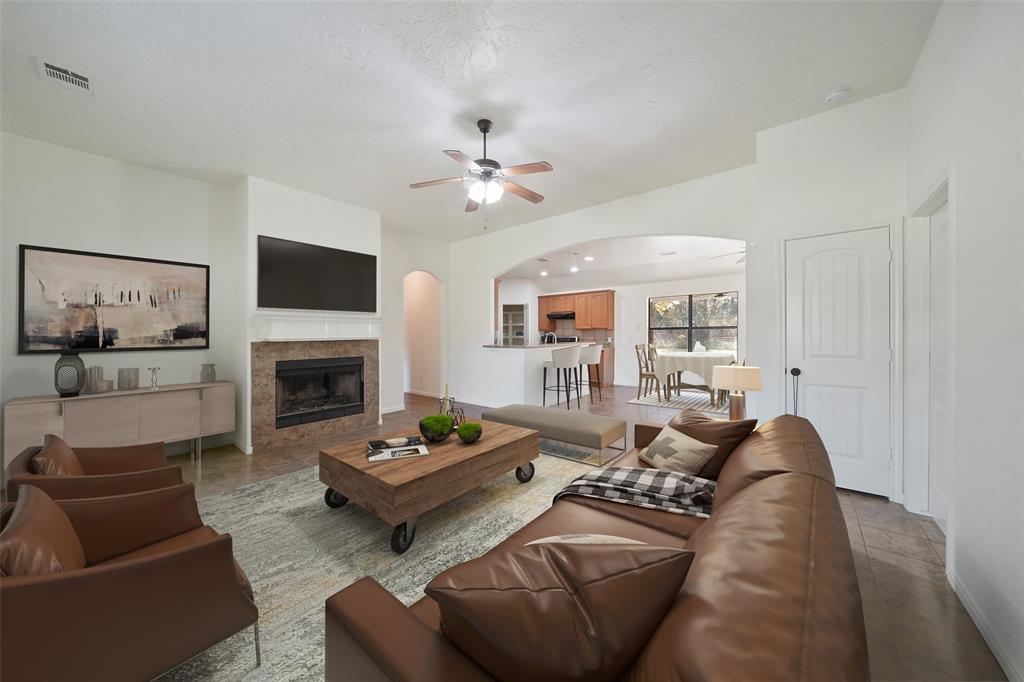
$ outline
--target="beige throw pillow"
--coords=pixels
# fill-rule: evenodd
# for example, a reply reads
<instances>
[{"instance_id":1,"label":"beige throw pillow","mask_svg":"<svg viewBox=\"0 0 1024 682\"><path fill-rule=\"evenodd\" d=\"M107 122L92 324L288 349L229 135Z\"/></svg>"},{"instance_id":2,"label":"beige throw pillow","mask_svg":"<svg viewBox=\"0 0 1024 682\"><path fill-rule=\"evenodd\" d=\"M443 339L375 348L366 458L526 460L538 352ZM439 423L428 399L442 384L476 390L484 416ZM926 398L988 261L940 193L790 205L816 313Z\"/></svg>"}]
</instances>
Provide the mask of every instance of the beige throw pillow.
<instances>
[{"instance_id":1,"label":"beige throw pillow","mask_svg":"<svg viewBox=\"0 0 1024 682\"><path fill-rule=\"evenodd\" d=\"M655 468L690 474L697 475L718 450L718 445L704 443L667 425L648 447L641 449L638 454L640 460Z\"/></svg>"}]
</instances>

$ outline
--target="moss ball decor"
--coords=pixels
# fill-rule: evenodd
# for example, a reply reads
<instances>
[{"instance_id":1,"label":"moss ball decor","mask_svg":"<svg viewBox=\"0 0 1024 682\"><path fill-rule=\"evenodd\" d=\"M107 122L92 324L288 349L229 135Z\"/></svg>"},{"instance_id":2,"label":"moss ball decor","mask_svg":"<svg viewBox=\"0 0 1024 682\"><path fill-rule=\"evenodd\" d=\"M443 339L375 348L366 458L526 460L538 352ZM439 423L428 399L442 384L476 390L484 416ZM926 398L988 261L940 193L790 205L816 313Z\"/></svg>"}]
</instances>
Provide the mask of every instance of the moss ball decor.
<instances>
[{"instance_id":1,"label":"moss ball decor","mask_svg":"<svg viewBox=\"0 0 1024 682\"><path fill-rule=\"evenodd\" d=\"M477 423L471 423L467 422L460 425L457 429L458 436L463 443L468 444L472 444L479 440L482 434L482 426Z\"/></svg>"},{"instance_id":2,"label":"moss ball decor","mask_svg":"<svg viewBox=\"0 0 1024 682\"><path fill-rule=\"evenodd\" d=\"M453 420L450 416L437 414L424 417L419 423L419 429L421 434L426 441L430 443L439 443L444 441L450 436L454 429L454 424Z\"/></svg>"}]
</instances>

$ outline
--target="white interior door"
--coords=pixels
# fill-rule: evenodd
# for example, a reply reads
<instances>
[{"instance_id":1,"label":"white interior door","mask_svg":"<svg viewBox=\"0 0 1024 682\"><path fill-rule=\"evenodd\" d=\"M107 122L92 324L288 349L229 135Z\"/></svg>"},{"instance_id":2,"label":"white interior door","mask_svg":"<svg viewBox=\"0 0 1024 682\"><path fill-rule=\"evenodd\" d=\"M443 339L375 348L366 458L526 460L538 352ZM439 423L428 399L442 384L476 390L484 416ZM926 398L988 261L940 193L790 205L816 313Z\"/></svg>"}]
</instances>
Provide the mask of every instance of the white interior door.
<instances>
[{"instance_id":1,"label":"white interior door","mask_svg":"<svg viewBox=\"0 0 1024 682\"><path fill-rule=\"evenodd\" d=\"M889 228L885 227L786 241L786 369L800 368L798 395L794 396L791 378L787 373L787 405L791 413L798 397L798 414L809 419L824 440L840 487L889 497L891 489L890 388L890 263Z\"/></svg>"},{"instance_id":2,"label":"white interior door","mask_svg":"<svg viewBox=\"0 0 1024 682\"><path fill-rule=\"evenodd\" d=\"M948 516L948 497L951 479L951 458L953 413L952 409L953 393L951 360L952 354L952 291L949 280L951 271L948 203L936 211L930 218L929 304L929 484L928 509L944 533Z\"/></svg>"}]
</instances>

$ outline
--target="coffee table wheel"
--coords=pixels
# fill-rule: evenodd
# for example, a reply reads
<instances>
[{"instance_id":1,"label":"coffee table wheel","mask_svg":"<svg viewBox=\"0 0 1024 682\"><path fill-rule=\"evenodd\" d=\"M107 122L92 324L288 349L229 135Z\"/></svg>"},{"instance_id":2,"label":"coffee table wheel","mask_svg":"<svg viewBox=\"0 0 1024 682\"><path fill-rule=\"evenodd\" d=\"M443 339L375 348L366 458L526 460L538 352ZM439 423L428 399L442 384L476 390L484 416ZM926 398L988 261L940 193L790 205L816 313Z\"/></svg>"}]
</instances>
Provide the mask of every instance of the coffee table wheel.
<instances>
[{"instance_id":1,"label":"coffee table wheel","mask_svg":"<svg viewBox=\"0 0 1024 682\"><path fill-rule=\"evenodd\" d=\"M518 481L522 483L525 483L529 481L533 478L535 472L535 468L532 462L525 465L517 467L515 474Z\"/></svg>"},{"instance_id":2,"label":"coffee table wheel","mask_svg":"<svg viewBox=\"0 0 1024 682\"><path fill-rule=\"evenodd\" d=\"M343 506L350 500L348 498L332 488L328 487L324 496L325 503L332 508L338 508Z\"/></svg>"},{"instance_id":3,"label":"coffee table wheel","mask_svg":"<svg viewBox=\"0 0 1024 682\"><path fill-rule=\"evenodd\" d=\"M394 528L391 538L391 547L394 552L398 554L402 554L409 549L415 537L416 532L416 528L414 524L403 523Z\"/></svg>"}]
</instances>

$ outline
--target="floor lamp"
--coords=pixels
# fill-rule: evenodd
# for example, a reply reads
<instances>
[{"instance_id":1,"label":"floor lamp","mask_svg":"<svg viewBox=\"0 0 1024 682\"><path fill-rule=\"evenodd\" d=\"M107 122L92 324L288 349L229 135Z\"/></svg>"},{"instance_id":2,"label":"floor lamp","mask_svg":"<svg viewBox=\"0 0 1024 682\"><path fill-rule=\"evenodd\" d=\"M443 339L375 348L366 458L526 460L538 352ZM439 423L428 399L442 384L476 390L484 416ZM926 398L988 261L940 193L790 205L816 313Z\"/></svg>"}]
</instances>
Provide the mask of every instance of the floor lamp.
<instances>
[{"instance_id":1,"label":"floor lamp","mask_svg":"<svg viewBox=\"0 0 1024 682\"><path fill-rule=\"evenodd\" d=\"M761 372L759 367L736 365L720 365L713 368L712 388L718 390L729 390L729 420L741 420L745 418L745 391L762 391Z\"/></svg>"}]
</instances>

